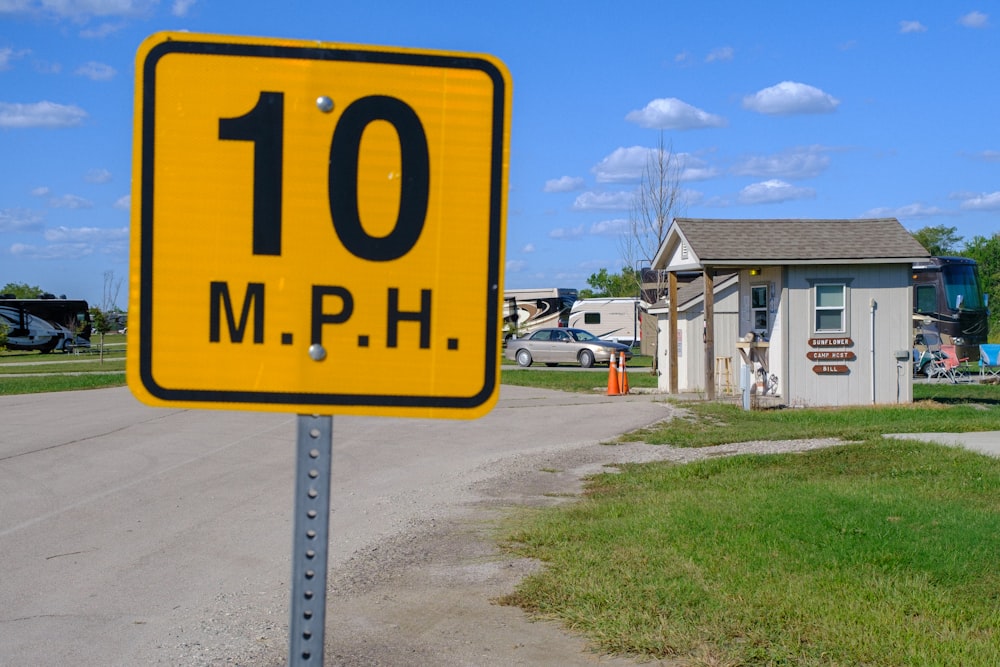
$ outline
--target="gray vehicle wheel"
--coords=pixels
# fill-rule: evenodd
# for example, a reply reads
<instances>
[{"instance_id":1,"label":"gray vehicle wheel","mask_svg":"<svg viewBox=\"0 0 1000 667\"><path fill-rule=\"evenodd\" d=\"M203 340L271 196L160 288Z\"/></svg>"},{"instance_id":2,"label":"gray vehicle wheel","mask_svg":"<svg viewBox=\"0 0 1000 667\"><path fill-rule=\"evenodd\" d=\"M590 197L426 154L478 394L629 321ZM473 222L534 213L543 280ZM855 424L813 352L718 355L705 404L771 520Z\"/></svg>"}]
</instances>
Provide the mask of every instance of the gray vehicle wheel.
<instances>
[{"instance_id":1,"label":"gray vehicle wheel","mask_svg":"<svg viewBox=\"0 0 1000 667\"><path fill-rule=\"evenodd\" d=\"M516 354L516 360L519 365L523 367L527 367L531 366L532 362L532 358L530 352L525 349L520 349Z\"/></svg>"},{"instance_id":2,"label":"gray vehicle wheel","mask_svg":"<svg viewBox=\"0 0 1000 667\"><path fill-rule=\"evenodd\" d=\"M592 352L588 350L582 350L578 356L579 363L582 368L589 368L593 367L595 360L594 356Z\"/></svg>"}]
</instances>

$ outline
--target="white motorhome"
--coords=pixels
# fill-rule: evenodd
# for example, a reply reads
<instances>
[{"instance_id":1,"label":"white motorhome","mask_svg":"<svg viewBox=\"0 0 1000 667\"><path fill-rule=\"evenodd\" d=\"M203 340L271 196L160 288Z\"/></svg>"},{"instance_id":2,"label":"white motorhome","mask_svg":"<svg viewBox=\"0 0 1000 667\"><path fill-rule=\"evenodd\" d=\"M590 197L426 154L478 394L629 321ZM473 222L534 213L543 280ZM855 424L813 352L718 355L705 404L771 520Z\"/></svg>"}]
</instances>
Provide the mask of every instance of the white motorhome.
<instances>
[{"instance_id":1,"label":"white motorhome","mask_svg":"<svg viewBox=\"0 0 1000 667\"><path fill-rule=\"evenodd\" d=\"M573 304L569 318L569 327L585 329L605 340L611 340L629 345L637 344L641 339L641 314L644 304L639 298L613 297L611 298L593 298L578 300Z\"/></svg>"}]
</instances>

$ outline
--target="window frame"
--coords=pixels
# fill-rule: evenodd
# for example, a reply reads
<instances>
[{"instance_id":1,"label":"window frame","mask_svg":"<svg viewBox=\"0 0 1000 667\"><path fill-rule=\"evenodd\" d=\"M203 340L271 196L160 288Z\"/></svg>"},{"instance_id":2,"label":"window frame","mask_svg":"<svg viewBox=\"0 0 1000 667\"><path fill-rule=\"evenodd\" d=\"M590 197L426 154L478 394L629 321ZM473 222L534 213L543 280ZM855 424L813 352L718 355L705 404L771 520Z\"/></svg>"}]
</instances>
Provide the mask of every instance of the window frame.
<instances>
[{"instance_id":1,"label":"window frame","mask_svg":"<svg viewBox=\"0 0 1000 667\"><path fill-rule=\"evenodd\" d=\"M824 278L822 279L810 279L810 308L811 314L810 331L814 337L849 335L851 328L850 314L851 292L851 283L853 279L833 278ZM839 287L842 295L842 303L838 306L819 306L819 290L825 287ZM820 328L818 319L821 312L828 313L832 311L840 311L841 315L840 322L841 328L836 330L832 329Z\"/></svg>"},{"instance_id":2,"label":"window frame","mask_svg":"<svg viewBox=\"0 0 1000 667\"><path fill-rule=\"evenodd\" d=\"M750 306L750 318L751 330L759 334L766 334L770 329L771 321L769 309L769 305L771 297L769 283L761 282L763 283L751 283L749 296ZM763 290L764 294L763 305L757 306L754 305L754 294L755 290ZM763 312L764 316L764 327L757 327L757 313Z\"/></svg>"}]
</instances>

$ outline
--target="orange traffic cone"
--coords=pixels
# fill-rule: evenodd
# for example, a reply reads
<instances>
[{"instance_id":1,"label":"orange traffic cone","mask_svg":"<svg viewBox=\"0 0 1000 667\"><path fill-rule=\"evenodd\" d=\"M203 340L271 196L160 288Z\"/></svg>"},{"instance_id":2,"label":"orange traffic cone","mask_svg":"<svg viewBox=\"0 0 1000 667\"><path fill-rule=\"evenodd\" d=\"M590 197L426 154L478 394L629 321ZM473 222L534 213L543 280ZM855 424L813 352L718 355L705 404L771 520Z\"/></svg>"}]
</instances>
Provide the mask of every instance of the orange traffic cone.
<instances>
[{"instance_id":1,"label":"orange traffic cone","mask_svg":"<svg viewBox=\"0 0 1000 667\"><path fill-rule=\"evenodd\" d=\"M621 388L620 393L624 395L629 393L629 386L626 368L626 361L624 352L620 352L619 374L620 378L620 384Z\"/></svg>"},{"instance_id":2,"label":"orange traffic cone","mask_svg":"<svg viewBox=\"0 0 1000 667\"><path fill-rule=\"evenodd\" d=\"M616 367L616 358L612 355L609 361L609 371L608 380L607 395L612 396L618 395L622 392L620 390L618 373Z\"/></svg>"}]
</instances>

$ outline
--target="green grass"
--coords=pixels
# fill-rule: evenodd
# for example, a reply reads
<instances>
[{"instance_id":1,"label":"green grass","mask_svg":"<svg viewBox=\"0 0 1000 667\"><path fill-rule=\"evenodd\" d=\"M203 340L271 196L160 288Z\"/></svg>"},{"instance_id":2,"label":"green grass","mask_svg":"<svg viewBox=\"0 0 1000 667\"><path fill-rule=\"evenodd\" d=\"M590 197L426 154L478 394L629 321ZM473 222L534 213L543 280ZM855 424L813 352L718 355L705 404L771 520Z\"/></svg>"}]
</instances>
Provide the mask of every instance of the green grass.
<instances>
[{"instance_id":1,"label":"green grass","mask_svg":"<svg viewBox=\"0 0 1000 667\"><path fill-rule=\"evenodd\" d=\"M557 619L589 638L601 651L659 658L680 657L694 665L1000 665L1000 461L960 450L919 443L874 440L795 455L719 458L686 465L653 464L625 466L621 474L605 474L592 479L586 500L520 517L520 524L509 531L507 545L514 553L542 560L548 565L501 602L520 606L541 617Z\"/></svg>"},{"instance_id":2,"label":"green grass","mask_svg":"<svg viewBox=\"0 0 1000 667\"><path fill-rule=\"evenodd\" d=\"M620 439L691 448L748 441L832 437L856 443L795 455L725 457L684 465L657 464L624 466L621 472L592 478L585 499L570 505L518 514L506 531L504 543L513 553L542 560L547 566L500 602L520 606L537 616L557 620L585 636L601 651L661 659L675 657L690 665L1000 665L1000 461L961 450L929 444L881 439L883 433L1000 430L1000 387L987 385L915 384L913 405L827 409L781 409L745 411L732 404L683 401L687 416L624 436ZM526 384L553 387L552 372L522 376ZM573 381L576 390L587 391L587 382ZM504 383L523 371L504 373Z\"/></svg>"},{"instance_id":3,"label":"green grass","mask_svg":"<svg viewBox=\"0 0 1000 667\"><path fill-rule=\"evenodd\" d=\"M577 370L566 372L537 369L505 369L501 370L501 382L506 385L527 386L573 392L592 392L596 389L607 390L609 369L587 371ZM658 379L646 369L628 371L629 386L637 388L656 388Z\"/></svg>"},{"instance_id":4,"label":"green grass","mask_svg":"<svg viewBox=\"0 0 1000 667\"><path fill-rule=\"evenodd\" d=\"M0 395L7 395L56 392L102 388L120 386L125 385L125 375L121 372L116 373L90 373L83 375L63 375L45 376L11 377L0 373Z\"/></svg>"},{"instance_id":5,"label":"green grass","mask_svg":"<svg viewBox=\"0 0 1000 667\"><path fill-rule=\"evenodd\" d=\"M103 360L96 349L74 353L58 353L42 354L36 351L0 351L0 395L54 392L121 386L125 385L125 336L117 334L105 335ZM96 335L93 341L95 348L100 342Z\"/></svg>"},{"instance_id":6,"label":"green grass","mask_svg":"<svg viewBox=\"0 0 1000 667\"><path fill-rule=\"evenodd\" d=\"M106 354L102 363L96 355L92 358L69 356L58 361L48 360L22 364L0 364L0 377L15 374L21 375L28 374L76 373L124 371L125 367L125 359L121 353L114 355Z\"/></svg>"},{"instance_id":7,"label":"green grass","mask_svg":"<svg viewBox=\"0 0 1000 667\"><path fill-rule=\"evenodd\" d=\"M965 386L956 388L950 403L924 399L908 405L873 407L849 407L833 409L782 409L746 411L736 405L710 402L692 402L682 404L690 416L672 420L669 424L656 426L624 435L623 440L688 447L701 447L744 441L813 438L839 438L845 440L862 440L879 436L884 433L953 432L1000 430L1000 405L977 401L978 387ZM1000 387L990 387L994 394L1000 395Z\"/></svg>"}]
</instances>

